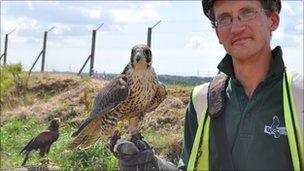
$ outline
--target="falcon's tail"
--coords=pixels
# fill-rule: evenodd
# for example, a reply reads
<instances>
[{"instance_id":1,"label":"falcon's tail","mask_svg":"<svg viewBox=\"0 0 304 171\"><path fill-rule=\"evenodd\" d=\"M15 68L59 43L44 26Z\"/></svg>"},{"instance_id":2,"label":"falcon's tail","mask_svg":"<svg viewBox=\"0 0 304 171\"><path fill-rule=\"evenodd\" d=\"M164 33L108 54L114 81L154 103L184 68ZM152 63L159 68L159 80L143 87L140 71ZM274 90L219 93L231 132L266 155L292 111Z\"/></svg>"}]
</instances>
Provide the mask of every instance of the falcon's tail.
<instances>
[{"instance_id":1,"label":"falcon's tail","mask_svg":"<svg viewBox=\"0 0 304 171\"><path fill-rule=\"evenodd\" d=\"M91 118L87 118L80 126L77 131L75 131L72 135L72 137L74 137L78 135L92 120Z\"/></svg>"},{"instance_id":2,"label":"falcon's tail","mask_svg":"<svg viewBox=\"0 0 304 171\"><path fill-rule=\"evenodd\" d=\"M100 119L94 118L96 119L89 120L85 120L85 121L76 132L74 132L72 136L76 136L72 143L70 144L68 148L71 149L78 148L76 147L86 148L95 143L100 137L102 132L101 127L101 123Z\"/></svg>"}]
</instances>

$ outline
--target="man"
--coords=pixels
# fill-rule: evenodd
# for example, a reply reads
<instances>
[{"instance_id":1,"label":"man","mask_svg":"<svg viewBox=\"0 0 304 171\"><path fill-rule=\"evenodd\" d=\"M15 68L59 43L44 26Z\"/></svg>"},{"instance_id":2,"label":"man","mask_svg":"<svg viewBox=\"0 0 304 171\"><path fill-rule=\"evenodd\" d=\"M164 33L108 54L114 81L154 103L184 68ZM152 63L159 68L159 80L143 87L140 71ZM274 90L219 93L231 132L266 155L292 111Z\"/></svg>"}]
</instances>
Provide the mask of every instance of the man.
<instances>
[{"instance_id":1,"label":"man","mask_svg":"<svg viewBox=\"0 0 304 171\"><path fill-rule=\"evenodd\" d=\"M220 130L227 138L219 138L222 142L218 140L218 130L214 126L216 121L208 116L208 110L213 104L209 102L208 109L206 104L208 84L195 87L192 93L185 118L184 144L178 169L187 170L224 170L228 169L239 170L304 170L303 147L303 78L286 70L282 57L282 51L280 47L271 50L270 43L272 34L279 26L280 18L281 0L226 1L218 0L202 0L204 14L209 18L214 28L219 41L223 46L227 53L218 66L219 70L228 76L227 85L224 92L225 100L224 109L220 116L224 121L224 128ZM227 153L221 153L226 149Z\"/></svg>"}]
</instances>

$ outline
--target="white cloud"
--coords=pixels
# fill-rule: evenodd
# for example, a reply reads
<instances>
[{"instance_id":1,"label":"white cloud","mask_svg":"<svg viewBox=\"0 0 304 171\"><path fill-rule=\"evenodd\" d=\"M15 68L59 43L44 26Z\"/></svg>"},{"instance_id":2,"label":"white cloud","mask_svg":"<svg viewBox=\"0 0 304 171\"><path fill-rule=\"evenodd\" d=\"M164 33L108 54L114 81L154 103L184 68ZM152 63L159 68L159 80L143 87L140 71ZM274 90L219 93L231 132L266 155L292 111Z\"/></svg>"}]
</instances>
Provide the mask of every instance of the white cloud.
<instances>
[{"instance_id":1,"label":"white cloud","mask_svg":"<svg viewBox=\"0 0 304 171\"><path fill-rule=\"evenodd\" d=\"M156 1L152 2L144 3L142 6L142 8L148 8L152 9L150 8L161 7L171 7L171 2L165 1L161 2L163 1Z\"/></svg>"},{"instance_id":2,"label":"white cloud","mask_svg":"<svg viewBox=\"0 0 304 171\"><path fill-rule=\"evenodd\" d=\"M304 11L304 3L302 3L299 7L299 11L302 12Z\"/></svg>"},{"instance_id":3,"label":"white cloud","mask_svg":"<svg viewBox=\"0 0 304 171\"><path fill-rule=\"evenodd\" d=\"M122 31L123 30L122 26L118 25L109 25L108 28L112 31Z\"/></svg>"},{"instance_id":4,"label":"white cloud","mask_svg":"<svg viewBox=\"0 0 304 171\"><path fill-rule=\"evenodd\" d=\"M88 30L91 30L96 29L96 26L91 25L87 24L88 25L84 25L84 28Z\"/></svg>"},{"instance_id":5,"label":"white cloud","mask_svg":"<svg viewBox=\"0 0 304 171\"><path fill-rule=\"evenodd\" d=\"M211 42L210 44L207 40L206 42L206 39L200 36L194 36L190 37L189 41L186 46L186 47L197 48L206 48L211 47Z\"/></svg>"},{"instance_id":6,"label":"white cloud","mask_svg":"<svg viewBox=\"0 0 304 171\"><path fill-rule=\"evenodd\" d=\"M64 39L63 39L59 41L55 41L51 43L51 40L49 43L55 47L57 47L61 48L62 46L67 47L74 47L72 48L78 47L82 47L82 48L86 46L88 43L88 41L87 41L82 38L77 37L65 36Z\"/></svg>"},{"instance_id":7,"label":"white cloud","mask_svg":"<svg viewBox=\"0 0 304 171\"><path fill-rule=\"evenodd\" d=\"M91 19L100 19L101 17L101 11L100 9L88 8L81 7L75 6L70 6L69 9L78 11L82 14Z\"/></svg>"},{"instance_id":8,"label":"white cloud","mask_svg":"<svg viewBox=\"0 0 304 171\"><path fill-rule=\"evenodd\" d=\"M71 27L67 25L60 23L52 23L49 25L55 26L55 29L52 31L56 34L62 34L66 31L70 31L71 29Z\"/></svg>"},{"instance_id":9,"label":"white cloud","mask_svg":"<svg viewBox=\"0 0 304 171\"><path fill-rule=\"evenodd\" d=\"M287 1L282 1L282 10L285 10L290 14L295 16L296 14L296 13L291 7Z\"/></svg>"},{"instance_id":10,"label":"white cloud","mask_svg":"<svg viewBox=\"0 0 304 171\"><path fill-rule=\"evenodd\" d=\"M101 10L88 8L82 8L81 11L81 13L92 19L97 19L101 18Z\"/></svg>"},{"instance_id":11,"label":"white cloud","mask_svg":"<svg viewBox=\"0 0 304 171\"><path fill-rule=\"evenodd\" d=\"M284 33L282 25L280 28L279 26L277 30L273 32L273 37L278 39L282 39L284 37Z\"/></svg>"},{"instance_id":12,"label":"white cloud","mask_svg":"<svg viewBox=\"0 0 304 171\"><path fill-rule=\"evenodd\" d=\"M303 22L299 23L299 24L295 26L295 29L303 32Z\"/></svg>"},{"instance_id":13,"label":"white cloud","mask_svg":"<svg viewBox=\"0 0 304 171\"><path fill-rule=\"evenodd\" d=\"M114 18L114 21L122 23L138 23L151 20L158 20L162 18L156 11L150 8L146 8L144 9L135 10L133 9L118 9L112 10L112 14Z\"/></svg>"},{"instance_id":14,"label":"white cloud","mask_svg":"<svg viewBox=\"0 0 304 171\"><path fill-rule=\"evenodd\" d=\"M18 18L10 17L2 17L1 15L1 21L2 19L1 26L5 32L15 28L17 30L15 31L26 30L35 30L40 29L40 27L37 20L27 17L16 17Z\"/></svg>"}]
</instances>

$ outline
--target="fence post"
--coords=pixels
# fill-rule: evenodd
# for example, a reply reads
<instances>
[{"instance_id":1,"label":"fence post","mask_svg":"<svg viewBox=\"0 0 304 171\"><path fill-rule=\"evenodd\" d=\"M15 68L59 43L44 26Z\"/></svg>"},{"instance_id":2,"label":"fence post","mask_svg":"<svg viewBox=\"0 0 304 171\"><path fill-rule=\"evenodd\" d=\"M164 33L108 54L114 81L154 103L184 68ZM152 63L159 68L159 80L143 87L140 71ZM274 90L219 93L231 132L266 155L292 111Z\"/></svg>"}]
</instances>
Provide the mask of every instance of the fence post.
<instances>
[{"instance_id":1,"label":"fence post","mask_svg":"<svg viewBox=\"0 0 304 171\"><path fill-rule=\"evenodd\" d=\"M91 53L85 62L80 70L77 75L80 75L83 69L86 65L86 64L90 58L90 63L89 76L92 76L93 74L94 63L95 51L96 34L96 32L102 25L103 27L103 22L97 29L93 30L92 35Z\"/></svg>"},{"instance_id":2,"label":"fence post","mask_svg":"<svg viewBox=\"0 0 304 171\"><path fill-rule=\"evenodd\" d=\"M152 29L162 21L160 19L154 26L150 27L148 27L147 43L147 47L148 45L151 49L151 41L152 33Z\"/></svg>"},{"instance_id":3,"label":"fence post","mask_svg":"<svg viewBox=\"0 0 304 171\"><path fill-rule=\"evenodd\" d=\"M6 64L7 58L7 50L8 38L8 34L6 34L5 37L5 43L4 50L4 54L3 58L4 58L3 62L3 66L7 65Z\"/></svg>"},{"instance_id":4,"label":"fence post","mask_svg":"<svg viewBox=\"0 0 304 171\"><path fill-rule=\"evenodd\" d=\"M150 27L148 27L148 31L147 40L147 46L151 47L151 40L152 28Z\"/></svg>"},{"instance_id":5,"label":"fence post","mask_svg":"<svg viewBox=\"0 0 304 171\"><path fill-rule=\"evenodd\" d=\"M13 29L13 30L6 34L5 37L5 38L4 53L1 55L0 60L0 66L1 64L1 60L3 56L4 59L3 65L6 65L7 61L7 51L8 39L8 35L15 31L15 29Z\"/></svg>"},{"instance_id":6,"label":"fence post","mask_svg":"<svg viewBox=\"0 0 304 171\"><path fill-rule=\"evenodd\" d=\"M44 72L45 60L46 47L47 39L47 33L45 30L44 35L43 45L42 56L41 71L42 72Z\"/></svg>"},{"instance_id":7,"label":"fence post","mask_svg":"<svg viewBox=\"0 0 304 171\"><path fill-rule=\"evenodd\" d=\"M90 67L89 76L92 76L93 74L94 63L95 51L96 34L96 30L93 30L92 35L92 41L91 50L91 54Z\"/></svg>"}]
</instances>

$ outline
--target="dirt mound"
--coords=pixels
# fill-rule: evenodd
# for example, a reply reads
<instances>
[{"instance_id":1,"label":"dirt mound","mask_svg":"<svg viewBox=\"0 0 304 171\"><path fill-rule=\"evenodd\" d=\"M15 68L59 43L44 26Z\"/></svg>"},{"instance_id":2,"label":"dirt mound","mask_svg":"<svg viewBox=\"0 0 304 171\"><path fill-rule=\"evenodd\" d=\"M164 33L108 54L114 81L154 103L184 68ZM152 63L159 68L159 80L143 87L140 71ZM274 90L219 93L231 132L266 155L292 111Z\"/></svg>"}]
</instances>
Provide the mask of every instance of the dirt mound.
<instances>
[{"instance_id":1,"label":"dirt mound","mask_svg":"<svg viewBox=\"0 0 304 171\"><path fill-rule=\"evenodd\" d=\"M28 92L34 94L30 97L32 102L28 105L20 105L13 108L12 110L8 109L4 109L1 119L1 122L5 122L17 117L17 118L24 119L35 117L38 121L47 121L55 117L60 117L64 121L77 117L84 117L83 115L85 108L83 97L86 90L93 95L91 96L95 96L101 88L106 82L101 80L84 78L83 80L79 77L71 75L42 74L41 74L34 74L31 76L31 80L28 86Z\"/></svg>"}]
</instances>

